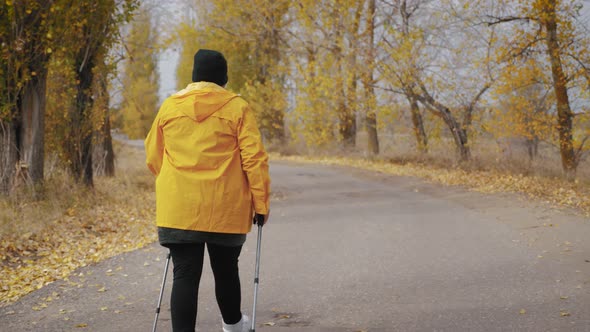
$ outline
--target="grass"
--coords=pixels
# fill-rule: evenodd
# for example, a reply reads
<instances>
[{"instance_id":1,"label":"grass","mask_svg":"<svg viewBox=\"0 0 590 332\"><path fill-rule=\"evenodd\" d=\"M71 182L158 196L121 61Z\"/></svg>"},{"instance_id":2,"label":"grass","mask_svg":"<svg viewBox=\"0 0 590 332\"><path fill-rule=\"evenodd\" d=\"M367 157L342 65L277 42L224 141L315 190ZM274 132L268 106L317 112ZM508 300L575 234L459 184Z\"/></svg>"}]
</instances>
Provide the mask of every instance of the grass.
<instances>
[{"instance_id":1,"label":"grass","mask_svg":"<svg viewBox=\"0 0 590 332\"><path fill-rule=\"evenodd\" d=\"M143 151L131 147L117 146L117 177L95 177L95 189L88 189L74 182L64 173L58 170L48 172L44 189L40 192L20 191L11 197L0 200L0 281L0 305L10 303L26 294L58 279L66 279L73 270L124 252L140 248L156 240L155 216L155 197L153 193L153 177L145 167Z\"/></svg>"},{"instance_id":2,"label":"grass","mask_svg":"<svg viewBox=\"0 0 590 332\"><path fill-rule=\"evenodd\" d=\"M452 142L446 141L431 142L429 154L416 154L407 137L403 138L395 137L389 140L383 140L382 153L377 157L368 156L361 147L367 144L362 139L357 141L357 148L347 151L336 148L326 149L321 152L311 151L300 145L278 147L272 155L272 159L331 165L348 166L395 175L418 177L436 183L447 185L462 186L476 191L488 193L501 192L510 192L524 194L530 198L548 202L557 207L573 208L586 216L590 216L590 169L588 160L579 165L577 181L568 181L563 177L558 152L549 146L541 146L539 157L531 161L523 150L517 146L508 153L500 150L494 141L480 141L472 150L472 159L467 162L458 162L455 156Z\"/></svg>"}]
</instances>

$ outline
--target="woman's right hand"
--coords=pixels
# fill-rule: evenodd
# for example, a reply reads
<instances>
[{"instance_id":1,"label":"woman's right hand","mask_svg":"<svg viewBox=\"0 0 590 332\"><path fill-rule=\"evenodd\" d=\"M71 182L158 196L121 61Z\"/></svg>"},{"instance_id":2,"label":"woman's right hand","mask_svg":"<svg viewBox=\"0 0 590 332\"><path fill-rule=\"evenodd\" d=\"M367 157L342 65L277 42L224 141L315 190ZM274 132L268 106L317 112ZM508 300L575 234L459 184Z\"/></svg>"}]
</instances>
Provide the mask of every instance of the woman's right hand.
<instances>
[{"instance_id":1,"label":"woman's right hand","mask_svg":"<svg viewBox=\"0 0 590 332\"><path fill-rule=\"evenodd\" d=\"M253 224L257 224L260 226L262 226L267 222L269 214L266 215L255 213L253 220Z\"/></svg>"}]
</instances>

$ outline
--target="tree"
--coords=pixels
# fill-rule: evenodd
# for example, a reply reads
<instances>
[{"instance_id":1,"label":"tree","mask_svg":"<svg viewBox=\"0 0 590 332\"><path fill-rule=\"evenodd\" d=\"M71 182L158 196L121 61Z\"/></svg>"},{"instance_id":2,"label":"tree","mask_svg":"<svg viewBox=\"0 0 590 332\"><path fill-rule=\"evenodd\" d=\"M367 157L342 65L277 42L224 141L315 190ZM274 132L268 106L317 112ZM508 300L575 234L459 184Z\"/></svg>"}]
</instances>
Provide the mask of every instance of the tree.
<instances>
[{"instance_id":1,"label":"tree","mask_svg":"<svg viewBox=\"0 0 590 332\"><path fill-rule=\"evenodd\" d=\"M491 14L486 16L486 21L491 26L499 24L509 24L512 29L518 33L514 39L511 47L506 49L506 58L510 59L514 57L525 58L540 52L546 53L546 61L550 64L552 85L555 97L556 121L562 166L566 178L573 179L588 137L587 135L576 142L574 138L574 130L575 114L572 109L570 98L572 94L576 94L577 87L580 79L587 79L588 47L588 34L580 30L575 23L583 4L579 1L573 0L522 0L515 4L501 2L507 12L502 15Z\"/></svg>"},{"instance_id":2,"label":"tree","mask_svg":"<svg viewBox=\"0 0 590 332\"><path fill-rule=\"evenodd\" d=\"M113 67L109 62L107 57L103 57L102 61L97 67L94 85L95 99L93 105L94 109L93 112L99 119L97 128L95 128L95 141L93 145L93 173L99 175L105 175L109 177L115 176L115 158L111 133L111 116L110 105L109 82L109 75Z\"/></svg>"},{"instance_id":3,"label":"tree","mask_svg":"<svg viewBox=\"0 0 590 332\"><path fill-rule=\"evenodd\" d=\"M464 161L469 159L471 155L469 139L474 114L481 99L493 84L498 67L493 57L496 41L494 29L488 29L472 21L473 15L469 3L462 5L454 1L423 1L418 0L410 2L398 2L394 8L401 13L397 31L393 29L393 38L386 42L388 53L396 65L383 66L386 70L385 74L394 78L395 84L399 92L408 96L410 106L416 100L429 112L441 119L448 129L455 145L460 160ZM420 120L416 118L415 124L418 141L422 140L419 125Z\"/></svg>"},{"instance_id":4,"label":"tree","mask_svg":"<svg viewBox=\"0 0 590 332\"><path fill-rule=\"evenodd\" d=\"M553 132L553 116L550 112L551 106L554 102L554 96L550 87L550 78L545 74L546 66L541 67L533 57L526 59L516 59L499 75L498 82L491 91L497 107L493 108L491 119L486 125L496 138L521 137L525 139L528 154L531 161L537 156L539 141L551 141Z\"/></svg>"},{"instance_id":5,"label":"tree","mask_svg":"<svg viewBox=\"0 0 590 332\"><path fill-rule=\"evenodd\" d=\"M290 128L296 137L303 136L308 146L339 145L344 148L354 147L356 143L357 123L357 113L362 97L356 89L364 68L360 65L363 36L361 30L365 0L341 0L330 2L302 1L292 8L289 18L292 22L287 31L291 61L294 65L289 74L294 86L294 93L296 97L290 119Z\"/></svg>"},{"instance_id":6,"label":"tree","mask_svg":"<svg viewBox=\"0 0 590 332\"><path fill-rule=\"evenodd\" d=\"M120 112L123 131L132 139L144 138L148 133L156 113L158 102L159 78L157 70L157 42L150 13L145 7L141 7L134 17L129 34L126 39L128 58L123 67L123 100Z\"/></svg>"},{"instance_id":7,"label":"tree","mask_svg":"<svg viewBox=\"0 0 590 332\"><path fill-rule=\"evenodd\" d=\"M374 155L379 154L379 143L377 129L377 115L375 110L376 106L376 102L374 88L375 81L374 77L375 61L376 56L374 36L375 36L375 21L376 11L375 0L368 0L367 11L365 25L365 34L364 38L366 50L365 60L366 66L362 78L365 94L365 120L368 137L368 151Z\"/></svg>"},{"instance_id":8,"label":"tree","mask_svg":"<svg viewBox=\"0 0 590 332\"><path fill-rule=\"evenodd\" d=\"M92 148L93 134L95 126L93 114L93 94L94 70L106 55L109 48L115 41L118 26L121 22L128 21L132 12L137 6L137 0L122 0L118 2L114 0L103 0L99 1L78 1L70 6L65 26L70 27L67 31L67 37L70 44L70 54L75 75L76 86L75 99L67 117L69 124L69 132L66 138L66 154L70 164L70 170L75 178L88 186L93 186Z\"/></svg>"},{"instance_id":9,"label":"tree","mask_svg":"<svg viewBox=\"0 0 590 332\"><path fill-rule=\"evenodd\" d=\"M207 8L207 10L188 14L188 23L182 23L176 31L182 50L178 70L181 74L179 76L179 85L189 84L190 70L194 53L201 48L219 49L228 60L229 78L228 87L243 94L253 106L262 134L265 139L283 142L285 138L284 118L286 101L284 74L286 58L282 49L283 45L282 32L285 24L284 17L290 2L285 0L277 1L262 0L250 1L235 1L223 0L217 1L191 0L191 4L197 4L198 8Z\"/></svg>"},{"instance_id":10,"label":"tree","mask_svg":"<svg viewBox=\"0 0 590 332\"><path fill-rule=\"evenodd\" d=\"M47 74L47 65L52 51L51 47L53 15L59 16L61 9L54 7L54 1L42 1L29 0L25 1L7 1L0 3L0 42L2 49L0 56L0 76L2 81L0 85L0 192L7 193L15 182L15 176L20 174L34 184L40 184L43 179L44 157L44 133L45 93Z\"/></svg>"},{"instance_id":11,"label":"tree","mask_svg":"<svg viewBox=\"0 0 590 332\"><path fill-rule=\"evenodd\" d=\"M419 152L424 153L428 152L428 139L424 126L424 121L414 89L416 72L419 70L419 56L423 43L417 42L420 37L421 31L413 29L411 25L412 17L418 10L425 1L416 1L409 3L405 0L398 0L392 4L392 11L398 14L400 19L396 26L393 26L394 21L392 16L390 26L386 28L387 34L383 41L381 46L386 52L392 63L384 62L379 66L386 79L390 81L397 93L404 95L409 104L414 133L416 138L417 146Z\"/></svg>"}]
</instances>

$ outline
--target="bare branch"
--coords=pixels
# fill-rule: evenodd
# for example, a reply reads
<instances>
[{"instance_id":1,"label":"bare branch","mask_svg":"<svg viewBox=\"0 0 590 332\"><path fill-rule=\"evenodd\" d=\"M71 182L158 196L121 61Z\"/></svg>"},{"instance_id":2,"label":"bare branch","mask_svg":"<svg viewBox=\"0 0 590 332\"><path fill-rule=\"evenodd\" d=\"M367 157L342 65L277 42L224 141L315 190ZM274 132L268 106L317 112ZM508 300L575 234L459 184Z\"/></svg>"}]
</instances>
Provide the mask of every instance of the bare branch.
<instances>
[{"instance_id":1,"label":"bare branch","mask_svg":"<svg viewBox=\"0 0 590 332\"><path fill-rule=\"evenodd\" d=\"M501 17L497 17L490 15L486 15L485 17L491 21L485 21L483 22L489 26L492 26L498 24L517 21L534 21L535 19L531 17L523 17L513 16Z\"/></svg>"},{"instance_id":2,"label":"bare branch","mask_svg":"<svg viewBox=\"0 0 590 332\"><path fill-rule=\"evenodd\" d=\"M576 54L568 53L567 56L568 56L578 63L582 68L584 72L584 77L585 77L587 81L589 86L590 86L590 69Z\"/></svg>"}]
</instances>

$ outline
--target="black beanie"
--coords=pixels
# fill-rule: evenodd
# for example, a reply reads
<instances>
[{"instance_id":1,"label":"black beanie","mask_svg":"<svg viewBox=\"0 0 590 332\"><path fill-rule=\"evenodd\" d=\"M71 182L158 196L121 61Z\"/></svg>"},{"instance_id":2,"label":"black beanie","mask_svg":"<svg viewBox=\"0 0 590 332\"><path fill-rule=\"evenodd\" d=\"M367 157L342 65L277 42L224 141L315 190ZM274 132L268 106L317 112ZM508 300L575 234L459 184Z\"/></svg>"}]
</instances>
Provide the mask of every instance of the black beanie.
<instances>
[{"instance_id":1,"label":"black beanie","mask_svg":"<svg viewBox=\"0 0 590 332\"><path fill-rule=\"evenodd\" d=\"M212 50L199 49L194 56L194 63L192 77L193 82L197 82L201 81L212 82L220 86L224 86L228 82L227 69L227 63L225 58L220 52Z\"/></svg>"}]
</instances>

